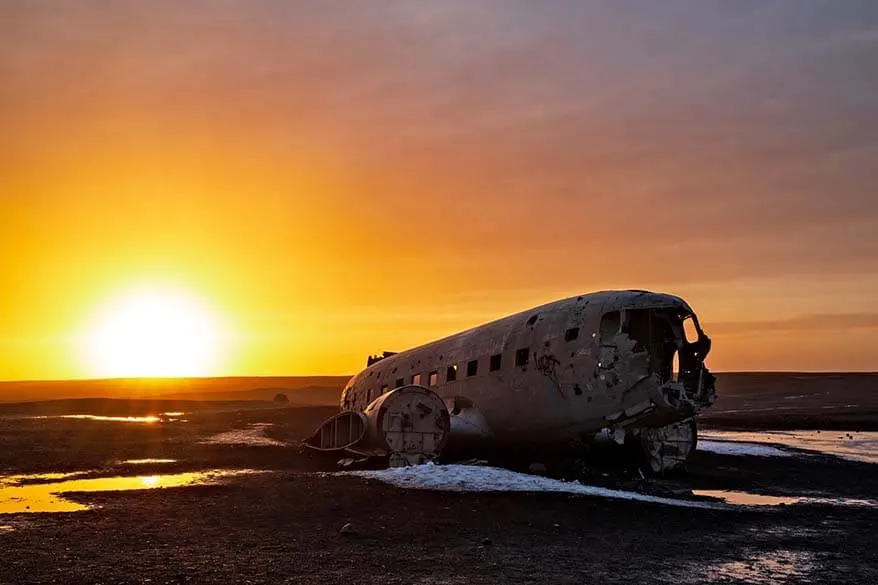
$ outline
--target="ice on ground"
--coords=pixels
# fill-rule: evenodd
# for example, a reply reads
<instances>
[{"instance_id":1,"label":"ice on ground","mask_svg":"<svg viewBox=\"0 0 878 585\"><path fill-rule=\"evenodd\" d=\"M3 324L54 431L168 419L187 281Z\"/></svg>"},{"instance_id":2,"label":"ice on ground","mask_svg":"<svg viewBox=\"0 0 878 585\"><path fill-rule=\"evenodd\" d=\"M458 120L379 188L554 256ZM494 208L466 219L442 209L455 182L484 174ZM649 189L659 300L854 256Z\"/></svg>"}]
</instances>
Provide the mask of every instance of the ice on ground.
<instances>
[{"instance_id":1,"label":"ice on ground","mask_svg":"<svg viewBox=\"0 0 878 585\"><path fill-rule=\"evenodd\" d=\"M270 438L265 435L265 431L273 425L269 423L254 423L243 429L237 429L221 433L204 439L201 443L210 444L238 445L255 446L287 446L283 442Z\"/></svg>"},{"instance_id":2,"label":"ice on ground","mask_svg":"<svg viewBox=\"0 0 878 585\"><path fill-rule=\"evenodd\" d=\"M804 449L857 462L878 463L878 432L868 432L825 430L791 430L787 431L701 431L697 449L714 450L702 447L703 443L713 444L719 442L738 445L753 444L764 447L768 444L780 445L792 449ZM789 455L790 451L781 451L785 455Z\"/></svg>"},{"instance_id":3,"label":"ice on ground","mask_svg":"<svg viewBox=\"0 0 878 585\"><path fill-rule=\"evenodd\" d=\"M796 455L792 452L768 445L756 443L719 440L709 440L699 439L697 443L697 450L710 452L723 455L747 456L778 457L787 457Z\"/></svg>"},{"instance_id":4,"label":"ice on ground","mask_svg":"<svg viewBox=\"0 0 878 585\"><path fill-rule=\"evenodd\" d=\"M576 482L567 482L544 477L520 473L501 468L486 466L473 466L457 464L441 465L428 463L423 465L375 470L367 470L336 472L343 475L352 475L381 481L398 487L446 491L483 492L547 492L566 493L647 502L674 506L717 509L730 507L722 503L704 502L668 498L581 484Z\"/></svg>"}]
</instances>

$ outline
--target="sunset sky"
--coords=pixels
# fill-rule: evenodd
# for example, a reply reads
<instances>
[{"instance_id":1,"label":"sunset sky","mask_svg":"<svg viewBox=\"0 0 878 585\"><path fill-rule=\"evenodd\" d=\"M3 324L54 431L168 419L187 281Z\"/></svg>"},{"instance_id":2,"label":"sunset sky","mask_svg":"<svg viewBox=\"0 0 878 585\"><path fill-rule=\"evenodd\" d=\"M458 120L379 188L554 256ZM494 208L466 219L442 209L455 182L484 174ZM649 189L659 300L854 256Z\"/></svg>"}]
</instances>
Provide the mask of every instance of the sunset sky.
<instances>
[{"instance_id":1,"label":"sunset sky","mask_svg":"<svg viewBox=\"0 0 878 585\"><path fill-rule=\"evenodd\" d=\"M878 370L878 3L872 0L486 1L386 2L0 0L0 380L101 376L87 356L87 337L111 308L146 290L169 290L205 315L217 352L205 375L348 374L363 368L368 353L402 349L556 298L604 288L645 288L680 294L692 304L715 345L708 363L715 370Z\"/></svg>"}]
</instances>

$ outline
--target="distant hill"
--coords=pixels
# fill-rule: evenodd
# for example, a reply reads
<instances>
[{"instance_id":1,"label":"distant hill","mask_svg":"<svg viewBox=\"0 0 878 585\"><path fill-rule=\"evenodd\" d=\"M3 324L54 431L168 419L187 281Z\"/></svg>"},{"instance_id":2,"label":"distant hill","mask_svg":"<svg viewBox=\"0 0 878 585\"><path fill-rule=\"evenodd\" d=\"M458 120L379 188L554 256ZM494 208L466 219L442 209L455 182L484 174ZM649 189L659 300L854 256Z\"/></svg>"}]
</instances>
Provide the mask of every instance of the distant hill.
<instances>
[{"instance_id":1,"label":"distant hill","mask_svg":"<svg viewBox=\"0 0 878 585\"><path fill-rule=\"evenodd\" d=\"M292 405L311 405L338 404L340 393L349 376L310 376L306 377L235 377L213 378L78 380L60 381L22 381L0 382L0 403L12 403L81 398L150 399L200 401L237 401L260 400L270 401L280 392L285 393Z\"/></svg>"}]
</instances>

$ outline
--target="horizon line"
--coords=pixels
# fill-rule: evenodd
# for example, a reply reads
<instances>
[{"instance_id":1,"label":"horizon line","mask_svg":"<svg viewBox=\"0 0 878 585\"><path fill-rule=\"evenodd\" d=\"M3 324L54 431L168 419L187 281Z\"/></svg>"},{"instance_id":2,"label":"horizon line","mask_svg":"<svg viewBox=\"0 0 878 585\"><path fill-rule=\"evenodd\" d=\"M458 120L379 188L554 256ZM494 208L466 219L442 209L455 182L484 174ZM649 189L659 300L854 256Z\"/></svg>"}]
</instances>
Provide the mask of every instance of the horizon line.
<instances>
[{"instance_id":1,"label":"horizon line","mask_svg":"<svg viewBox=\"0 0 878 585\"><path fill-rule=\"evenodd\" d=\"M227 380L257 379L300 378L350 378L356 374L260 374L258 375L199 376L154 376L104 377L42 378L29 378L0 380L0 384L29 383L95 382L161 382ZM858 374L878 374L878 370L723 370L712 372L717 375L724 374L796 374L819 375Z\"/></svg>"}]
</instances>

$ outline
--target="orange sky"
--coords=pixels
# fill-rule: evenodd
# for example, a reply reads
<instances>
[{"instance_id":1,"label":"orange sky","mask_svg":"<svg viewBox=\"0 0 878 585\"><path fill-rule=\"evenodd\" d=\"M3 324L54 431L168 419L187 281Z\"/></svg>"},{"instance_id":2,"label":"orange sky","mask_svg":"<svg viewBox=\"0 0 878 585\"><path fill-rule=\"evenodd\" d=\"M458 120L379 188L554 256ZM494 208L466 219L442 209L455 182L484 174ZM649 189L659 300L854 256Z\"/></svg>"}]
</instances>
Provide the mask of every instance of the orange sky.
<instances>
[{"instance_id":1,"label":"orange sky","mask_svg":"<svg viewBox=\"0 0 878 585\"><path fill-rule=\"evenodd\" d=\"M878 202L875 197L878 132L872 115L878 105L878 7L850 2L827 11L821 2L767 4L637 1L588 6L577 2L527 3L345 4L338 10L284 2L226 0L209 3L12 2L0 5L0 379L88 377L95 374L82 357L82 333L111 298L142 286L173 286L196 296L221 320L226 351L212 375L353 374L371 353L402 349L555 298L603 288L649 288L680 294L692 303L715 344L709 363L716 370L878 370Z\"/></svg>"}]
</instances>

